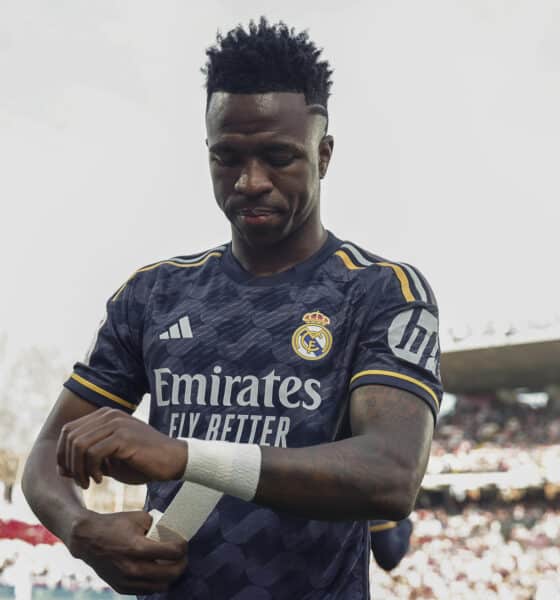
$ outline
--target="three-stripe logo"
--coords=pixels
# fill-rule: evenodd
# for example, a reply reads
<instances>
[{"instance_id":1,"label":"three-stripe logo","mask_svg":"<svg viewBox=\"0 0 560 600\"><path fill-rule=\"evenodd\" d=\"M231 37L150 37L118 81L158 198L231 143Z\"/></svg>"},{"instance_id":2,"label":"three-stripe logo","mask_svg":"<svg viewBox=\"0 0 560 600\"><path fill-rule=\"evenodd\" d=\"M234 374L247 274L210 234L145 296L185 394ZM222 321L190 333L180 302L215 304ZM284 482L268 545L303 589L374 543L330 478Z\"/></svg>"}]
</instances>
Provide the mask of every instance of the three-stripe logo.
<instances>
[{"instance_id":1,"label":"three-stripe logo","mask_svg":"<svg viewBox=\"0 0 560 600\"><path fill-rule=\"evenodd\" d=\"M173 324L165 331L160 334L159 338L160 340L179 339L193 338L193 335L190 323L189 317L186 315L181 318L177 322Z\"/></svg>"}]
</instances>

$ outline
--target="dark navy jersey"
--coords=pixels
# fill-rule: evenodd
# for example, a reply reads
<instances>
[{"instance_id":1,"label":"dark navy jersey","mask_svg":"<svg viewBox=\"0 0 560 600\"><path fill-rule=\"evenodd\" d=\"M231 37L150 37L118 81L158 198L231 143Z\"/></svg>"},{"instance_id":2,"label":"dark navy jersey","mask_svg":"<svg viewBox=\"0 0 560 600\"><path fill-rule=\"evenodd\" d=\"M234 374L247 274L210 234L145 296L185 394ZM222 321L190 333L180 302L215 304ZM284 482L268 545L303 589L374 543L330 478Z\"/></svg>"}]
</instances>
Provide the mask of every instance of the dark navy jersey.
<instances>
[{"instance_id":1,"label":"dark navy jersey","mask_svg":"<svg viewBox=\"0 0 560 600\"><path fill-rule=\"evenodd\" d=\"M233 255L229 243L196 256L169 259L140 269L109 300L105 317L85 361L77 364L65 387L98 406L110 406L133 412L144 394L151 394L150 424L166 435L284 447L305 447L350 437L348 402L351 391L369 383L400 388L416 395L436 417L442 393L439 374L438 316L434 295L420 273L411 266L387 261L331 235L315 255L288 270L270 277L255 277L243 269ZM167 594L153 597L168 598L257 600L272 599L364 599L369 597L368 567L370 543L367 522L328 522L298 518L225 495L189 545L189 567ZM178 482L149 483L146 509L165 510L182 483Z\"/></svg>"},{"instance_id":2,"label":"dark navy jersey","mask_svg":"<svg viewBox=\"0 0 560 600\"><path fill-rule=\"evenodd\" d=\"M391 570L398 566L408 550L410 543L410 538L413 528L411 519L407 518L398 522L377 520L369 522L369 527L372 551L376 562L380 567L387 571Z\"/></svg>"}]
</instances>

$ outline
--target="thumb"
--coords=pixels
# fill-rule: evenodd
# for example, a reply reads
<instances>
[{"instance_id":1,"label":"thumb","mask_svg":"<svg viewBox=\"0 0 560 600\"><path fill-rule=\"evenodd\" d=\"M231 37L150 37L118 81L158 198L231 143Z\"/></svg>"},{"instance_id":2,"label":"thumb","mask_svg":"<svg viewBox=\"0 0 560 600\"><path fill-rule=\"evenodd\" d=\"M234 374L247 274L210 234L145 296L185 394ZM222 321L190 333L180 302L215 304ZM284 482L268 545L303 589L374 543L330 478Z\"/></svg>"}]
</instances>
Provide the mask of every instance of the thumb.
<instances>
[{"instance_id":1,"label":"thumb","mask_svg":"<svg viewBox=\"0 0 560 600\"><path fill-rule=\"evenodd\" d=\"M137 511L131 511L127 513L128 518L140 528L143 530L143 533L146 533L149 529L152 523L152 516L148 512L141 510Z\"/></svg>"}]
</instances>

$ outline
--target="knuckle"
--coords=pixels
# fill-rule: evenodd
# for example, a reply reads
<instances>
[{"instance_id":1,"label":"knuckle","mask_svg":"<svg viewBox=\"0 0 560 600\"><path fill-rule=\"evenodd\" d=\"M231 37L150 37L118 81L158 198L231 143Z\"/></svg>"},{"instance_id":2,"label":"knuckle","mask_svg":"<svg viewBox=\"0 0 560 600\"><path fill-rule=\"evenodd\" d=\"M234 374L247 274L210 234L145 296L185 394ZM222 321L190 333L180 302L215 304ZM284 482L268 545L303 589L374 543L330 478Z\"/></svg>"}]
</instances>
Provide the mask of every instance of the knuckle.
<instances>
[{"instance_id":1,"label":"knuckle","mask_svg":"<svg viewBox=\"0 0 560 600\"><path fill-rule=\"evenodd\" d=\"M172 578L175 579L181 576L186 566L185 562L181 562L173 567L171 574Z\"/></svg>"},{"instance_id":2,"label":"knuckle","mask_svg":"<svg viewBox=\"0 0 560 600\"><path fill-rule=\"evenodd\" d=\"M95 462L96 456L96 454L94 450L90 447L83 449L84 456L87 462Z\"/></svg>"},{"instance_id":3,"label":"knuckle","mask_svg":"<svg viewBox=\"0 0 560 600\"><path fill-rule=\"evenodd\" d=\"M88 449L86 445L83 440L78 439L74 441L73 445L74 449L81 453L85 453Z\"/></svg>"},{"instance_id":4,"label":"knuckle","mask_svg":"<svg viewBox=\"0 0 560 600\"><path fill-rule=\"evenodd\" d=\"M99 409L98 410L98 414L100 414L104 419L105 420L109 420L112 413L113 409L112 409L108 407L104 407Z\"/></svg>"},{"instance_id":5,"label":"knuckle","mask_svg":"<svg viewBox=\"0 0 560 600\"><path fill-rule=\"evenodd\" d=\"M141 574L139 568L134 562L130 561L124 561L121 567L121 571L127 576L133 578L137 577Z\"/></svg>"},{"instance_id":6,"label":"knuckle","mask_svg":"<svg viewBox=\"0 0 560 600\"><path fill-rule=\"evenodd\" d=\"M131 594L135 593L136 590L132 589L131 587L126 585L126 584L117 583L112 585L113 588L117 593L125 595Z\"/></svg>"}]
</instances>

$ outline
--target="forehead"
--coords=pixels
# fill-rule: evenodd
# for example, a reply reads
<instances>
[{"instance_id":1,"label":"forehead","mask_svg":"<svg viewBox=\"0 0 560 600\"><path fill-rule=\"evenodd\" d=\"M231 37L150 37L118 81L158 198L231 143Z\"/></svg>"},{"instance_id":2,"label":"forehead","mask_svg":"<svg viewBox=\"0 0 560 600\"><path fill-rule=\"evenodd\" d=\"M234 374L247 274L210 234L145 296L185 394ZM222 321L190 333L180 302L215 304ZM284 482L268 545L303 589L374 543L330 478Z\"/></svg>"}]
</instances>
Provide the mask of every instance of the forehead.
<instances>
[{"instance_id":1,"label":"forehead","mask_svg":"<svg viewBox=\"0 0 560 600\"><path fill-rule=\"evenodd\" d=\"M259 94L237 94L222 92L214 92L211 97L206 117L208 140L211 144L221 138L239 135L246 136L258 136L258 134L269 134L290 137L304 143L313 132L320 117L316 115L311 114L303 94L298 93L278 92Z\"/></svg>"}]
</instances>

